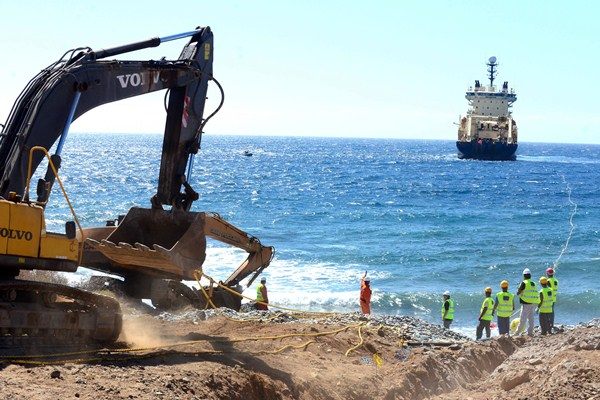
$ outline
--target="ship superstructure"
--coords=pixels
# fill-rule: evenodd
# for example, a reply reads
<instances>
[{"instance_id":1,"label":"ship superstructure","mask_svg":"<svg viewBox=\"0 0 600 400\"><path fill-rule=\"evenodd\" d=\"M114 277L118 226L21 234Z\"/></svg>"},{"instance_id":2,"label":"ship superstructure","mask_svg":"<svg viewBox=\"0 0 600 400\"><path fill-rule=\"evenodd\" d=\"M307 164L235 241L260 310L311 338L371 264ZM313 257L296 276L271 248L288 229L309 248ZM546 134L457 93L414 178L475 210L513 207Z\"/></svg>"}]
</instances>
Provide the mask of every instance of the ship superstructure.
<instances>
[{"instance_id":1,"label":"ship superstructure","mask_svg":"<svg viewBox=\"0 0 600 400\"><path fill-rule=\"evenodd\" d=\"M470 87L465 96L470 106L465 116L460 117L459 122L457 146L459 158L490 160L515 160L517 147L517 126L515 121L512 117L511 108L513 104L517 99L515 91L508 88L508 81L504 81L500 90L496 90L494 83L496 77L498 64L495 57L490 57L487 64L488 70L489 85L483 85L476 79L474 87Z\"/></svg>"}]
</instances>

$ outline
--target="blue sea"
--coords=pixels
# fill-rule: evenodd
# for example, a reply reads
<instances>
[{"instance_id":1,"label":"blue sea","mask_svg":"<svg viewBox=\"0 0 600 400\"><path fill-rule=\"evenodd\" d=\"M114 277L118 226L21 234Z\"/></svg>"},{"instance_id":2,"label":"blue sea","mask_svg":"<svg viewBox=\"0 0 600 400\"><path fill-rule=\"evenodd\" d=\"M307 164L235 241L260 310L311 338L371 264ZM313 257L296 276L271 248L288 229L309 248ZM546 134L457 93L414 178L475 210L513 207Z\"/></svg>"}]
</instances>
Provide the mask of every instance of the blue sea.
<instances>
[{"instance_id":1,"label":"blue sea","mask_svg":"<svg viewBox=\"0 0 600 400\"><path fill-rule=\"evenodd\" d=\"M475 325L486 285L498 290L500 281L506 278L514 292L526 266L537 280L549 265L555 265L560 286L556 323L576 323L600 317L600 146L590 145L520 143L517 162L487 162L457 159L454 141L235 136L204 135L191 183L201 195L192 210L218 212L227 220L276 249L276 256L266 273L271 303L306 310L357 311L360 276L367 270L374 290L372 309L376 314L413 315L439 324L442 292L449 290L456 302L455 329L470 331ZM83 226L97 226L134 206L147 207L156 187L162 144L161 135L71 134L64 149L61 176ZM245 257L244 252L211 241L204 272L218 279L225 279ZM70 213L56 186L47 213L49 228L60 230ZM250 158L243 155L245 149L254 153ZM253 295L255 289L251 286L244 294ZM80 269L79 275L89 275L91 271Z\"/></svg>"}]
</instances>

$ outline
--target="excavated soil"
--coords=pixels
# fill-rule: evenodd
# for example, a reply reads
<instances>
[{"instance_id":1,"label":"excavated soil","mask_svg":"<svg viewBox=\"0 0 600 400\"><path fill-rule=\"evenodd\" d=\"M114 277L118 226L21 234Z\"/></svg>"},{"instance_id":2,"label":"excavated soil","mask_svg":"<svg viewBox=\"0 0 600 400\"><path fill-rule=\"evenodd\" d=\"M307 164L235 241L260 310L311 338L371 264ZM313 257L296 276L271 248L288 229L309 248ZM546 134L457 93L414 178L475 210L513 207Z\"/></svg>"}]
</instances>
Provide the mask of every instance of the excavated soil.
<instances>
[{"instance_id":1,"label":"excavated soil","mask_svg":"<svg viewBox=\"0 0 600 400\"><path fill-rule=\"evenodd\" d=\"M56 366L46 363L57 359L23 359L0 363L0 399L7 399L93 398L122 399L488 399L600 399L600 327L594 324L546 337L499 338L477 343L461 339L460 335L441 337L425 324L419 322L388 325L345 315L322 318L292 318L273 313L246 321L236 321L227 316L196 311L177 315L154 316L133 312L125 317L125 328L119 346L146 350L65 356Z\"/></svg>"}]
</instances>

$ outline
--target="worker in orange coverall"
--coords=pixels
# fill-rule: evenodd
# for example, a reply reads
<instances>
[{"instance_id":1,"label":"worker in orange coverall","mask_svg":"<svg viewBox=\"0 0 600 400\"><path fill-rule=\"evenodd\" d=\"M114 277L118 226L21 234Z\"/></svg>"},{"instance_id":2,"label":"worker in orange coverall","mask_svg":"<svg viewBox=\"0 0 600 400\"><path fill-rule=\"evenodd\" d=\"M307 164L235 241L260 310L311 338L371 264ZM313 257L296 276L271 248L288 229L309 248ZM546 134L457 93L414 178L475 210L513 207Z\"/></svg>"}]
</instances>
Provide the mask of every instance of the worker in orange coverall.
<instances>
[{"instance_id":1,"label":"worker in orange coverall","mask_svg":"<svg viewBox=\"0 0 600 400\"><path fill-rule=\"evenodd\" d=\"M370 280L367 276L367 270L361 279L360 302L361 310L363 314L368 315L372 312L370 310L371 294L372 292L370 286Z\"/></svg>"}]
</instances>

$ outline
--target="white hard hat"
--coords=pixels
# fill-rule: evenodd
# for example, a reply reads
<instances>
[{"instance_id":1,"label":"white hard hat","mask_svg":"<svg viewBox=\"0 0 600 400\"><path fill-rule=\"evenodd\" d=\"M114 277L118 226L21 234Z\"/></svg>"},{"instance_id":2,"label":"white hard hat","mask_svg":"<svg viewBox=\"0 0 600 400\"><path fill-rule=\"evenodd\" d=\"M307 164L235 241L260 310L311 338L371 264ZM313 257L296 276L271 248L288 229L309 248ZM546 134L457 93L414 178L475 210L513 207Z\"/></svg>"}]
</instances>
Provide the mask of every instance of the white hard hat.
<instances>
[{"instance_id":1,"label":"white hard hat","mask_svg":"<svg viewBox=\"0 0 600 400\"><path fill-rule=\"evenodd\" d=\"M450 292L448 291L446 291L442 294L445 296L450 296Z\"/></svg>"},{"instance_id":2,"label":"white hard hat","mask_svg":"<svg viewBox=\"0 0 600 400\"><path fill-rule=\"evenodd\" d=\"M266 282L266 277L262 277L260 281L262 282Z\"/></svg>"},{"instance_id":3,"label":"white hard hat","mask_svg":"<svg viewBox=\"0 0 600 400\"><path fill-rule=\"evenodd\" d=\"M523 271L523 275L530 274L531 274L531 270L530 272L529 268L525 268Z\"/></svg>"},{"instance_id":4,"label":"white hard hat","mask_svg":"<svg viewBox=\"0 0 600 400\"><path fill-rule=\"evenodd\" d=\"M370 282L370 278L369 277L365 277L364 280L366 282Z\"/></svg>"}]
</instances>

